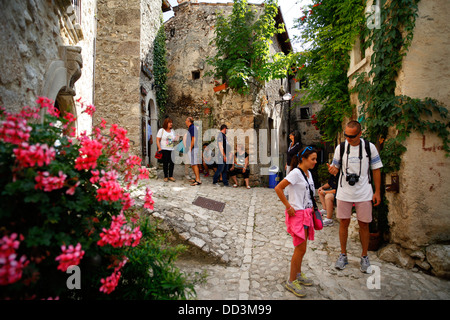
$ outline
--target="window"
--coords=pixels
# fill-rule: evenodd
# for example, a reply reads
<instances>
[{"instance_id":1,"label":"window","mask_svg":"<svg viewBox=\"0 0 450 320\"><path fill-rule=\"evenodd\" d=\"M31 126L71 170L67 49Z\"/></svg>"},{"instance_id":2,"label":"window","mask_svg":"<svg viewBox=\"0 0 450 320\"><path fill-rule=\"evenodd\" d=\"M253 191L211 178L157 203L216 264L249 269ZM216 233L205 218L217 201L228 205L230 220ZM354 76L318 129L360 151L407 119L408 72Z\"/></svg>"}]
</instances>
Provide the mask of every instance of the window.
<instances>
[{"instance_id":1,"label":"window","mask_svg":"<svg viewBox=\"0 0 450 320\"><path fill-rule=\"evenodd\" d=\"M192 71L192 80L195 80L200 79L200 71L198 70L194 71Z\"/></svg>"},{"instance_id":2,"label":"window","mask_svg":"<svg viewBox=\"0 0 450 320\"><path fill-rule=\"evenodd\" d=\"M310 113L311 115L310 108L308 107L303 107L305 108L300 108L300 119L305 120L311 119L310 118Z\"/></svg>"},{"instance_id":3,"label":"window","mask_svg":"<svg viewBox=\"0 0 450 320\"><path fill-rule=\"evenodd\" d=\"M81 0L72 0L72 4L75 10L76 19L75 22L81 25Z\"/></svg>"}]
</instances>

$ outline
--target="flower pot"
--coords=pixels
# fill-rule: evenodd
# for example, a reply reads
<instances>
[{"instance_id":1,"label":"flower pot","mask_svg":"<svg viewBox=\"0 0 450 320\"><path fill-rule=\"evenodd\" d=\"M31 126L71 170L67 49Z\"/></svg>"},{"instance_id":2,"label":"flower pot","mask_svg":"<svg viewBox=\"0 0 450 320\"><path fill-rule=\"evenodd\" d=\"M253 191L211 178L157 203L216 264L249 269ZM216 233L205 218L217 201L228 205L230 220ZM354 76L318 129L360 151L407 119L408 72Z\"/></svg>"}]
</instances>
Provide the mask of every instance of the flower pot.
<instances>
[{"instance_id":1,"label":"flower pot","mask_svg":"<svg viewBox=\"0 0 450 320\"><path fill-rule=\"evenodd\" d=\"M223 84L222 84L218 86L214 87L214 92L216 92L226 89L228 87L226 83L225 83Z\"/></svg>"},{"instance_id":2,"label":"flower pot","mask_svg":"<svg viewBox=\"0 0 450 320\"><path fill-rule=\"evenodd\" d=\"M379 249L381 242L381 236L379 232L375 232L377 233L370 233L369 238L369 246L368 251L376 251Z\"/></svg>"}]
</instances>

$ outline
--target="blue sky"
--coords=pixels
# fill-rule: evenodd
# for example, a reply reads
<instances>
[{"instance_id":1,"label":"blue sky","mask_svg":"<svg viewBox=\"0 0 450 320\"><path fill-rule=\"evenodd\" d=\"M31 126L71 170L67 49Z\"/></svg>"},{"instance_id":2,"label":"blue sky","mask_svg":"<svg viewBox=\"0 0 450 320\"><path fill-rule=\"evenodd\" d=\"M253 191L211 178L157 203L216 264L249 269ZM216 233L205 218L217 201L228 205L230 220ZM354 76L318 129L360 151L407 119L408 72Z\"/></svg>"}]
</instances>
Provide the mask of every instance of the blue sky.
<instances>
[{"instance_id":1,"label":"blue sky","mask_svg":"<svg viewBox=\"0 0 450 320\"><path fill-rule=\"evenodd\" d=\"M301 10L305 5L311 4L311 0L278 0L279 6L280 6L289 36L294 49L294 51L301 51L301 47L294 40L294 36L299 34L297 30L293 28L295 18L298 18L302 15ZM234 2L231 0L199 0L199 2L221 3ZM164 13L164 19L167 20L174 14L171 10L170 12ZM173 7L178 5L177 0L169 0L169 2ZM264 0L249 0L249 3L262 3Z\"/></svg>"}]
</instances>

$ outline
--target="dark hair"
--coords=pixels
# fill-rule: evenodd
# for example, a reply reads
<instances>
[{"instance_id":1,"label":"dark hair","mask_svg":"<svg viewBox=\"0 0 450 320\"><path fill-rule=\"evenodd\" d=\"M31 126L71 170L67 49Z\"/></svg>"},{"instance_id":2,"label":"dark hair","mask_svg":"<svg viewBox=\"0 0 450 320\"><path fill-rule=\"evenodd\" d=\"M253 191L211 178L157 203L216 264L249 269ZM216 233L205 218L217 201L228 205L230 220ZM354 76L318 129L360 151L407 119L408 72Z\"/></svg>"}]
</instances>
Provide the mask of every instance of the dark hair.
<instances>
[{"instance_id":1,"label":"dark hair","mask_svg":"<svg viewBox=\"0 0 450 320\"><path fill-rule=\"evenodd\" d=\"M173 121L168 117L164 120L163 127L166 131L168 128L169 123L173 123Z\"/></svg>"},{"instance_id":2,"label":"dark hair","mask_svg":"<svg viewBox=\"0 0 450 320\"><path fill-rule=\"evenodd\" d=\"M228 129L226 124L222 124L220 128L220 132L221 131L224 129Z\"/></svg>"},{"instance_id":3,"label":"dark hair","mask_svg":"<svg viewBox=\"0 0 450 320\"><path fill-rule=\"evenodd\" d=\"M299 143L301 142L301 138L300 133L298 130L295 130L293 131L289 134L294 136L294 144L298 142Z\"/></svg>"},{"instance_id":4,"label":"dark hair","mask_svg":"<svg viewBox=\"0 0 450 320\"><path fill-rule=\"evenodd\" d=\"M310 155L317 152L315 149L309 146L306 146L299 151L299 153L293 156L290 164L291 170L297 167L299 163L301 163L303 158L309 158Z\"/></svg>"}]
</instances>

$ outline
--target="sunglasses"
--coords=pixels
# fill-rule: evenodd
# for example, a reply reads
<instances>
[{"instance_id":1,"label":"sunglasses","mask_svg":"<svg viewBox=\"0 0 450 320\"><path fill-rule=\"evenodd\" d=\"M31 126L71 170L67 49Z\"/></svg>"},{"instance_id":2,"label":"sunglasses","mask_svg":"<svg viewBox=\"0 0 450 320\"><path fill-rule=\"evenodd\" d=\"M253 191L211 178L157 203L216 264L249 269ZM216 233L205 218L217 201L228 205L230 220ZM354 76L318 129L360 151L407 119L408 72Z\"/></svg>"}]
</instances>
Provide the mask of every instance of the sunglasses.
<instances>
[{"instance_id":1,"label":"sunglasses","mask_svg":"<svg viewBox=\"0 0 450 320\"><path fill-rule=\"evenodd\" d=\"M301 156L302 155L308 150L312 151L313 149L313 148L309 146L305 148L300 155Z\"/></svg>"},{"instance_id":2,"label":"sunglasses","mask_svg":"<svg viewBox=\"0 0 450 320\"><path fill-rule=\"evenodd\" d=\"M344 132L344 136L347 138L348 138L352 139L357 137L359 134L359 133L355 135L349 135Z\"/></svg>"}]
</instances>

